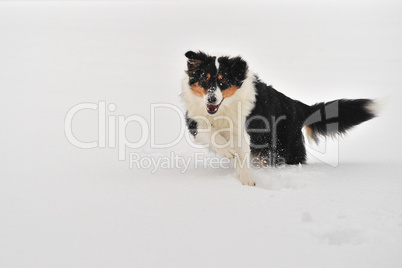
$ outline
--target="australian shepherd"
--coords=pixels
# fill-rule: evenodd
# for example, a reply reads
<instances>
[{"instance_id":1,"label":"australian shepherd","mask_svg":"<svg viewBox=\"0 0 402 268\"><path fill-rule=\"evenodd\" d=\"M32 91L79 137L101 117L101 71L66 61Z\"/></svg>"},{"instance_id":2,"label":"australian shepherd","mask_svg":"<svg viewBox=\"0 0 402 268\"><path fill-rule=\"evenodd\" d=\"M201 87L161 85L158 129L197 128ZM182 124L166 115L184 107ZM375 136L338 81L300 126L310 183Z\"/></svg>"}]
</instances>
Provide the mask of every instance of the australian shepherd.
<instances>
[{"instance_id":1,"label":"australian shepherd","mask_svg":"<svg viewBox=\"0 0 402 268\"><path fill-rule=\"evenodd\" d=\"M188 51L185 55L187 59L187 68L182 86L184 102L187 110L186 117L187 127L197 143L207 144L219 155L230 159L234 158L234 165L239 179L243 185L256 185L250 172L250 165L262 167L269 166L302 164L306 162L306 152L302 130L304 126L307 137L317 142L319 136L343 134L351 128L376 116L377 103L373 100L367 99L341 99L329 102L322 102L310 106L301 102L288 97L261 81L259 77L250 70L246 61L240 57L220 56L211 55L201 52Z\"/></svg>"}]
</instances>

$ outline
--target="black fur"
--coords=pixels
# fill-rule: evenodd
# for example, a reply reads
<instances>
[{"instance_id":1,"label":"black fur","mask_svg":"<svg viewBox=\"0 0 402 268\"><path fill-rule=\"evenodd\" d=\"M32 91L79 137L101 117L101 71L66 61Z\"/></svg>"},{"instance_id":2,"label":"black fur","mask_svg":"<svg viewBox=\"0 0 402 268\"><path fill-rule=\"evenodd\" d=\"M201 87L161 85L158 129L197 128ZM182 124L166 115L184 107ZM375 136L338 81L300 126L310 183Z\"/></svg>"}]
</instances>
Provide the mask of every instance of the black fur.
<instances>
[{"instance_id":1,"label":"black fur","mask_svg":"<svg viewBox=\"0 0 402 268\"><path fill-rule=\"evenodd\" d=\"M217 70L215 63L216 57L208 55L203 52L198 52L188 51L185 55L188 59L186 72L189 76L190 85L197 83L208 92L215 91L218 85L220 90L223 91L227 89L231 86L235 86L240 87L246 75L248 67L246 62L240 57L219 57L218 61L219 63L219 70ZM209 73L210 77L207 77Z\"/></svg>"},{"instance_id":2,"label":"black fur","mask_svg":"<svg viewBox=\"0 0 402 268\"><path fill-rule=\"evenodd\" d=\"M188 117L188 112L186 112L186 123L190 133L191 134L195 137L197 134L198 125L197 121L194 120Z\"/></svg>"},{"instance_id":3,"label":"black fur","mask_svg":"<svg viewBox=\"0 0 402 268\"><path fill-rule=\"evenodd\" d=\"M189 75L190 85L192 85L198 82L199 86L206 90L211 89L216 89L216 79L215 79L217 71L215 64L216 57L212 57L202 52L197 53L189 51L184 55L188 58L187 65L187 74ZM208 74L212 76L208 78Z\"/></svg>"},{"instance_id":4,"label":"black fur","mask_svg":"<svg viewBox=\"0 0 402 268\"><path fill-rule=\"evenodd\" d=\"M318 135L326 136L330 136L338 134L344 134L348 130L361 123L371 119L376 116L366 109L367 106L373 103L373 101L369 99L357 99L351 100L345 99L341 99L325 103L318 103L310 107L311 112L313 113L305 124L311 128L313 133L313 139L318 143Z\"/></svg>"},{"instance_id":5,"label":"black fur","mask_svg":"<svg viewBox=\"0 0 402 268\"><path fill-rule=\"evenodd\" d=\"M265 161L270 165L291 164L305 163L306 159L306 150L304 144L304 138L301 129L306 126L311 128L314 140L318 141L317 135L327 136L328 135L343 134L349 129L376 116L366 108L373 100L365 99L348 100L344 99L332 101L327 103L320 103L310 106L296 100L294 100L275 90L272 86L268 86L257 78L254 83L257 94L257 98L255 106L251 113L248 117L246 123L247 132L250 136L251 141L250 149L253 156Z\"/></svg>"},{"instance_id":6,"label":"black fur","mask_svg":"<svg viewBox=\"0 0 402 268\"><path fill-rule=\"evenodd\" d=\"M247 70L247 63L240 57L228 58L230 57L219 57L218 60L220 67L218 71L218 78L220 74L222 77L222 79L218 79L218 84L221 90L224 90L233 85L239 87L243 84L242 83L245 78Z\"/></svg>"},{"instance_id":7,"label":"black fur","mask_svg":"<svg viewBox=\"0 0 402 268\"><path fill-rule=\"evenodd\" d=\"M289 164L293 164L304 163L306 159L306 151L304 146L303 137L301 130L305 120L309 114L309 106L294 100L275 90L272 86L268 86L257 78L254 84L257 95L255 106L251 113L248 117L246 123L246 127L247 131L250 136L250 147L252 156L257 157L265 161L270 165Z\"/></svg>"}]
</instances>

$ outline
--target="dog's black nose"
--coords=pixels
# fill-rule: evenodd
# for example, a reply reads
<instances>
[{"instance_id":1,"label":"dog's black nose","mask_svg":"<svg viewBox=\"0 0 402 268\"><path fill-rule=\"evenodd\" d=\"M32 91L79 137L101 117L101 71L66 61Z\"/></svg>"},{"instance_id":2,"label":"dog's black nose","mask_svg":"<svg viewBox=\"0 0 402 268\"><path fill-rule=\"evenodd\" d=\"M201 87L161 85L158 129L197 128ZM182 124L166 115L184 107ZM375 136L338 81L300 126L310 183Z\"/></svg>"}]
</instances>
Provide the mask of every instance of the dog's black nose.
<instances>
[{"instance_id":1,"label":"dog's black nose","mask_svg":"<svg viewBox=\"0 0 402 268\"><path fill-rule=\"evenodd\" d=\"M215 103L217 99L216 99L215 95L210 95L212 94L208 95L207 99L208 103L210 103L214 104Z\"/></svg>"}]
</instances>

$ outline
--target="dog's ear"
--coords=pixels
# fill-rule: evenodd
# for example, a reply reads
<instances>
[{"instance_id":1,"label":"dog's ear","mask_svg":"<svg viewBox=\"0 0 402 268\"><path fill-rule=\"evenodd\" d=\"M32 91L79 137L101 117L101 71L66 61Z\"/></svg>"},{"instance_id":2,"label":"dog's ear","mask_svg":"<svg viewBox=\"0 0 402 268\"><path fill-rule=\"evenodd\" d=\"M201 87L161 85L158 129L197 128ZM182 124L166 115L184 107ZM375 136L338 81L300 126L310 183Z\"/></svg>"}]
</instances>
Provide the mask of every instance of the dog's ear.
<instances>
[{"instance_id":1,"label":"dog's ear","mask_svg":"<svg viewBox=\"0 0 402 268\"><path fill-rule=\"evenodd\" d=\"M197 55L198 54L192 51L189 51L185 53L185 56L189 59L196 59Z\"/></svg>"},{"instance_id":2,"label":"dog's ear","mask_svg":"<svg viewBox=\"0 0 402 268\"><path fill-rule=\"evenodd\" d=\"M232 63L230 70L233 77L239 81L243 81L245 79L248 68L248 66L246 62L240 57L236 57L231 59Z\"/></svg>"},{"instance_id":3,"label":"dog's ear","mask_svg":"<svg viewBox=\"0 0 402 268\"><path fill-rule=\"evenodd\" d=\"M188 69L187 72L193 72L199 68L201 64L205 61L207 57L205 53L201 52L195 53L197 52L189 51L185 53L185 55L188 59L187 64Z\"/></svg>"},{"instance_id":4,"label":"dog's ear","mask_svg":"<svg viewBox=\"0 0 402 268\"><path fill-rule=\"evenodd\" d=\"M229 59L227 58L229 57L225 57L223 56L218 58L218 63L222 64Z\"/></svg>"},{"instance_id":5,"label":"dog's ear","mask_svg":"<svg viewBox=\"0 0 402 268\"><path fill-rule=\"evenodd\" d=\"M192 51L189 51L185 53L185 56L190 60L203 60L203 61L207 60L209 56L205 53L201 51L196 52Z\"/></svg>"}]
</instances>

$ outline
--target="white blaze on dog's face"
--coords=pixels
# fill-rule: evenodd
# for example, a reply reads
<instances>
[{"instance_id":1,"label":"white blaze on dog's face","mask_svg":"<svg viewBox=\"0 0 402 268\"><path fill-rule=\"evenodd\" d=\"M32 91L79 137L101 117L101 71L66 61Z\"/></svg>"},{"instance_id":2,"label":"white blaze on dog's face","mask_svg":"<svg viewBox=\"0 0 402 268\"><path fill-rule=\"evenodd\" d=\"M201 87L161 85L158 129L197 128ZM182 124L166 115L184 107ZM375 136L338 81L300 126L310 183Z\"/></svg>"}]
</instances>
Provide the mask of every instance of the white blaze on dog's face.
<instances>
[{"instance_id":1,"label":"white blaze on dog's face","mask_svg":"<svg viewBox=\"0 0 402 268\"><path fill-rule=\"evenodd\" d=\"M198 52L188 51L185 55L188 59L186 72L189 77L189 85L192 92L195 96L202 98L203 102L205 103L208 114L212 115L217 113L221 104L224 102L224 99L229 98L234 95L241 86L247 74L247 63L239 57L235 57L231 58L226 56L218 57L208 55L202 52Z\"/></svg>"}]
</instances>

